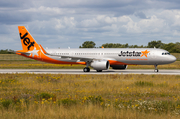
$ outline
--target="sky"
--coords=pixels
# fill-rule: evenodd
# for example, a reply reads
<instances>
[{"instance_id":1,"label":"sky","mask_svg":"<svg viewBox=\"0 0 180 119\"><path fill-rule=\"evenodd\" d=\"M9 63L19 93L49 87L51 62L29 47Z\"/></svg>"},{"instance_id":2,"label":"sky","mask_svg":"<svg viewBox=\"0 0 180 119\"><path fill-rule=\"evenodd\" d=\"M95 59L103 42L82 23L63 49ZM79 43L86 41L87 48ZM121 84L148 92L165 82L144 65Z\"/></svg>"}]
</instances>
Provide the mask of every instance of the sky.
<instances>
[{"instance_id":1,"label":"sky","mask_svg":"<svg viewBox=\"0 0 180 119\"><path fill-rule=\"evenodd\" d=\"M161 40L164 43L176 42L180 42L180 0L0 0L0 49L4 49L21 50L22 48L19 35L18 26L25 26L34 38L38 44L40 44L45 48L78 48L83 42L88 41L92 41L96 43L96 48L106 43L117 43L133 45L142 45L147 46L148 42Z\"/></svg>"}]
</instances>

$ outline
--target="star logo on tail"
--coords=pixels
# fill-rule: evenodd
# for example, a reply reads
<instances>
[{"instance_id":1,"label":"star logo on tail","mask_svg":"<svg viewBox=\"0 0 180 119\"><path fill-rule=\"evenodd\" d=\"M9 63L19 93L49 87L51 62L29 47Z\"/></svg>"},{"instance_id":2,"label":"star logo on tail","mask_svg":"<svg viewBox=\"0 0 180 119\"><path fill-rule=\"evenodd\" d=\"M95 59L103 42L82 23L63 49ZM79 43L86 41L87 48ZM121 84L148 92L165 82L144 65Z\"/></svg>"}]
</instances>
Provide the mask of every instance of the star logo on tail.
<instances>
[{"instance_id":1,"label":"star logo on tail","mask_svg":"<svg viewBox=\"0 0 180 119\"><path fill-rule=\"evenodd\" d=\"M151 51L144 50L146 51L141 51L142 54L141 57L145 56L146 58L147 56L147 54Z\"/></svg>"},{"instance_id":2,"label":"star logo on tail","mask_svg":"<svg viewBox=\"0 0 180 119\"><path fill-rule=\"evenodd\" d=\"M38 54L39 50L38 49L37 51L35 46L33 51L29 51L28 53L31 53L33 58L34 58L35 54L38 58L39 55Z\"/></svg>"}]
</instances>

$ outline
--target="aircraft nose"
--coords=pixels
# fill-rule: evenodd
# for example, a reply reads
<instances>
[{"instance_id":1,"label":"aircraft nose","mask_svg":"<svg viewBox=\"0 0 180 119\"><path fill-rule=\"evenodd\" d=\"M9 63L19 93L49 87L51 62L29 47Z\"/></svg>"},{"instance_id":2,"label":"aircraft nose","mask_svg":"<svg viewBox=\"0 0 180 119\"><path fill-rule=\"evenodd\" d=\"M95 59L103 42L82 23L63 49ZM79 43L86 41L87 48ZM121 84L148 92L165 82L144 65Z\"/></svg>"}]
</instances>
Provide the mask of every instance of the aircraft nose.
<instances>
[{"instance_id":1,"label":"aircraft nose","mask_svg":"<svg viewBox=\"0 0 180 119\"><path fill-rule=\"evenodd\" d=\"M176 57L171 55L171 57L169 57L169 61L171 62L175 62L176 61Z\"/></svg>"}]
</instances>

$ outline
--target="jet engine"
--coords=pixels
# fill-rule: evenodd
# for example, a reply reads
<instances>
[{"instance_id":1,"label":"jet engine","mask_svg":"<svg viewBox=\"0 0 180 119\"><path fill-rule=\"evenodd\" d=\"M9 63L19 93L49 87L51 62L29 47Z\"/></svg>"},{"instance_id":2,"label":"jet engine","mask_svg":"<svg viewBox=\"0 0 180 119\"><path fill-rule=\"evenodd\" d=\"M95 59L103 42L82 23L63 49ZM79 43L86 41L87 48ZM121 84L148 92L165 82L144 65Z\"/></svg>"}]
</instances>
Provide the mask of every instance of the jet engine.
<instances>
[{"instance_id":1,"label":"jet engine","mask_svg":"<svg viewBox=\"0 0 180 119\"><path fill-rule=\"evenodd\" d=\"M99 71L105 70L109 69L110 64L109 61L101 60L98 60L91 62L90 66L96 70Z\"/></svg>"},{"instance_id":2,"label":"jet engine","mask_svg":"<svg viewBox=\"0 0 180 119\"><path fill-rule=\"evenodd\" d=\"M112 65L109 67L112 67L112 69L121 69L119 70L123 69L126 69L127 67L127 65Z\"/></svg>"}]
</instances>

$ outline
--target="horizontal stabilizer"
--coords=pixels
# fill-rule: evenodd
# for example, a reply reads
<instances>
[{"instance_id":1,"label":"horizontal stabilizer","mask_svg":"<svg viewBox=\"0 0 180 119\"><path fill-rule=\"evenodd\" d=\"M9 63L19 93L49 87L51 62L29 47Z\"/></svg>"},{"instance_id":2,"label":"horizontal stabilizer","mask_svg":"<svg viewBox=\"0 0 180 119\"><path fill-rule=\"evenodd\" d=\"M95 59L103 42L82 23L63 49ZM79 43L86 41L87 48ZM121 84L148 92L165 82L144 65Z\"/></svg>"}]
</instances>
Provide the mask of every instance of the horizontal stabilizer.
<instances>
[{"instance_id":1,"label":"horizontal stabilizer","mask_svg":"<svg viewBox=\"0 0 180 119\"><path fill-rule=\"evenodd\" d=\"M32 54L22 50L17 50L19 51L16 51L16 53L21 53L22 54L28 55Z\"/></svg>"}]
</instances>

